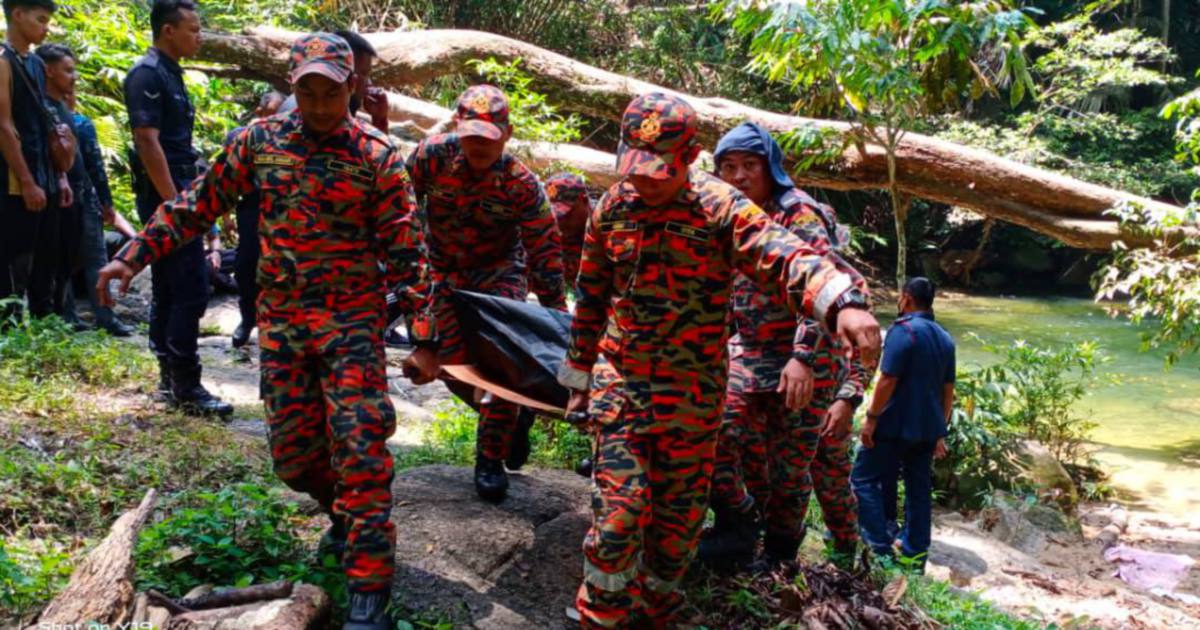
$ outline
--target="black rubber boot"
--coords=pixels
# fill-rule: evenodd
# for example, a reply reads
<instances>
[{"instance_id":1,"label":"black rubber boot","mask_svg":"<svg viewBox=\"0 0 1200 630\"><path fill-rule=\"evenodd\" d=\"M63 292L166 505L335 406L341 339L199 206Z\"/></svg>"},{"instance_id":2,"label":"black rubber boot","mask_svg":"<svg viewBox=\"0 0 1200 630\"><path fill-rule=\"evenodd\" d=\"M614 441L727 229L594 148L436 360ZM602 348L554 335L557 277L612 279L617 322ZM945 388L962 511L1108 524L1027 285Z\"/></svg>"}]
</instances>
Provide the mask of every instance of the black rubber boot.
<instances>
[{"instance_id":1,"label":"black rubber boot","mask_svg":"<svg viewBox=\"0 0 1200 630\"><path fill-rule=\"evenodd\" d=\"M591 478L593 471L593 464L591 458L582 458L577 464L574 471L579 475L586 478Z\"/></svg>"},{"instance_id":2,"label":"black rubber boot","mask_svg":"<svg viewBox=\"0 0 1200 630\"><path fill-rule=\"evenodd\" d=\"M228 417L234 411L233 405L224 401L210 393L201 383L201 366L195 365L184 367L176 367L171 370L173 402L173 406L191 415Z\"/></svg>"},{"instance_id":3,"label":"black rubber boot","mask_svg":"<svg viewBox=\"0 0 1200 630\"><path fill-rule=\"evenodd\" d=\"M104 325L97 326L101 329L107 332L110 336L120 338L127 338L133 335L134 329L120 321L115 319L112 320L112 321Z\"/></svg>"},{"instance_id":4,"label":"black rubber boot","mask_svg":"<svg viewBox=\"0 0 1200 630\"><path fill-rule=\"evenodd\" d=\"M518 470L526 464L531 453L530 432L537 416L531 409L521 408L518 416L516 429L513 435L508 457L504 460L506 467L510 470Z\"/></svg>"},{"instance_id":5,"label":"black rubber boot","mask_svg":"<svg viewBox=\"0 0 1200 630\"><path fill-rule=\"evenodd\" d=\"M323 534L318 544L317 552L318 558L322 558L328 554L334 555L338 563L341 563L345 550L348 533L348 529L343 519L332 514L330 514L331 525Z\"/></svg>"},{"instance_id":6,"label":"black rubber boot","mask_svg":"<svg viewBox=\"0 0 1200 630\"><path fill-rule=\"evenodd\" d=\"M161 402L174 403L174 397L172 391L172 372L166 359L158 357L159 379L154 393L150 394L152 399Z\"/></svg>"},{"instance_id":7,"label":"black rubber boot","mask_svg":"<svg viewBox=\"0 0 1200 630\"><path fill-rule=\"evenodd\" d=\"M254 325L244 321L238 325L231 337L231 343L234 348L243 348L249 341Z\"/></svg>"},{"instance_id":8,"label":"black rubber boot","mask_svg":"<svg viewBox=\"0 0 1200 630\"><path fill-rule=\"evenodd\" d=\"M759 573L775 570L786 563L795 561L803 538L791 537L778 534L767 533L764 538L763 552L751 567L752 572Z\"/></svg>"},{"instance_id":9,"label":"black rubber boot","mask_svg":"<svg viewBox=\"0 0 1200 630\"><path fill-rule=\"evenodd\" d=\"M387 613L391 597L390 589L370 593L351 592L349 601L347 618L342 630L390 630L395 626Z\"/></svg>"},{"instance_id":10,"label":"black rubber boot","mask_svg":"<svg viewBox=\"0 0 1200 630\"><path fill-rule=\"evenodd\" d=\"M476 490L481 499L494 503L499 503L505 499L509 485L509 481L503 462L499 460L487 458L477 454L474 480Z\"/></svg>"},{"instance_id":11,"label":"black rubber boot","mask_svg":"<svg viewBox=\"0 0 1200 630\"><path fill-rule=\"evenodd\" d=\"M705 532L700 543L697 556L700 562L717 571L727 571L740 569L747 566L753 561L759 535L759 525L752 507L745 510L740 510L724 508L714 509L716 519L713 527Z\"/></svg>"}]
</instances>

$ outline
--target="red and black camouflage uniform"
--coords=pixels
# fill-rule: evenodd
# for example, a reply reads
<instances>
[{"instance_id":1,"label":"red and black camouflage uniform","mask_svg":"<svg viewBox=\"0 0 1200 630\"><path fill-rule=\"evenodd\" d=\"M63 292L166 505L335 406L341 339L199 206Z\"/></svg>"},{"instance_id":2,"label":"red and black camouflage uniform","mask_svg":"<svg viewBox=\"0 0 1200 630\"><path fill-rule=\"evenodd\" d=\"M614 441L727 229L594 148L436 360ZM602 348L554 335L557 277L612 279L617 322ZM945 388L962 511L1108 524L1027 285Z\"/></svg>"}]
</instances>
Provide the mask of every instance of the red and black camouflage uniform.
<instances>
[{"instance_id":1,"label":"red and black camouflage uniform","mask_svg":"<svg viewBox=\"0 0 1200 630\"><path fill-rule=\"evenodd\" d=\"M423 276L423 231L402 157L385 135L347 116L335 130L319 138L304 128L299 110L292 113L254 121L227 143L206 175L177 197L161 206L145 229L116 256L136 271L210 229L218 218L234 209L240 197L259 191L260 201L257 324L261 333L261 394L265 404L274 469L287 486L308 494L349 528L343 562L350 590L360 592L390 589L393 573L395 533L391 520L393 462L385 442L395 429L395 414L387 392L383 339L386 287L401 286L407 312L415 315L414 338L418 343L433 338L428 287ZM326 33L302 37L292 48L293 78L315 62L353 69L352 55L346 41Z\"/></svg>"},{"instance_id":2,"label":"red and black camouflage uniform","mask_svg":"<svg viewBox=\"0 0 1200 630\"><path fill-rule=\"evenodd\" d=\"M557 226L537 177L514 156L504 153L485 174L472 173L457 134L441 134L423 140L406 160L416 194L423 204L440 342L440 359L443 364L468 363L469 356L447 295L455 288L524 301L531 288L543 306L566 310L561 248ZM482 404L477 434L477 451L486 458L502 461L508 457L520 407L494 398ZM488 124L492 129L508 127L508 100L501 91L493 86L472 86L460 96L457 107L458 133L474 133L473 125Z\"/></svg>"},{"instance_id":3,"label":"red and black camouflage uniform","mask_svg":"<svg viewBox=\"0 0 1200 630\"><path fill-rule=\"evenodd\" d=\"M805 517L814 485L836 550L853 551L858 539L855 501L849 487L850 458L850 433L820 436L827 409L836 400L845 400L856 406L862 401L865 372L858 361L848 361L832 336L816 320L806 319L799 326L782 299L761 290L751 279L739 274L734 282L732 316L734 335L730 340L730 375L712 490L712 507L742 510L754 504L763 520L768 542L798 540L803 536ZM819 251L831 251L836 237L836 219L831 210L797 189L793 188L773 197L764 209L773 220ZM807 406L797 413L788 409L777 390L783 368L793 356L799 358L813 370L813 395Z\"/></svg>"},{"instance_id":4,"label":"red and black camouflage uniform","mask_svg":"<svg viewBox=\"0 0 1200 630\"><path fill-rule=\"evenodd\" d=\"M575 316L568 351L558 381L577 392L596 385L593 369L602 353L614 374L591 406L598 431L594 479L594 522L584 542L585 574L576 602L583 627L624 627L638 622L661 628L673 618L684 603L677 587L692 560L706 511L726 379L726 345L730 287L736 271L757 279L766 291L786 296L791 309L825 320L841 305L866 303L854 288L858 276L843 272L771 220L737 190L713 176L689 168L684 157L694 146L695 112L683 99L655 93L636 98L624 114L618 171L622 176L689 172L688 183L673 201L652 207L645 204L627 177L612 187L592 213L584 239Z\"/></svg>"},{"instance_id":5,"label":"red and black camouflage uniform","mask_svg":"<svg viewBox=\"0 0 1200 630\"><path fill-rule=\"evenodd\" d=\"M577 278L583 242L583 229L573 230L573 215L579 202L588 199L586 183L581 176L566 172L555 174L545 181L546 193L551 203L552 211L559 228L563 255L564 275L568 288L573 287ZM585 224L581 222L578 227L583 228Z\"/></svg>"}]
</instances>

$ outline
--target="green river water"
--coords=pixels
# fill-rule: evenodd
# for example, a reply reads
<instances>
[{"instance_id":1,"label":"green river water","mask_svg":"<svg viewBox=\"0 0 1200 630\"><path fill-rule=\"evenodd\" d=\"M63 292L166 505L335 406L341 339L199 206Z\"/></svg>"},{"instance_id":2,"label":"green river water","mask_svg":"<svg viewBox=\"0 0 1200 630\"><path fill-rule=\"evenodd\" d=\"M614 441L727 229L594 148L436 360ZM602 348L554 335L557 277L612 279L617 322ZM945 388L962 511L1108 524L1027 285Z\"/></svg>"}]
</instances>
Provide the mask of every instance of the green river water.
<instances>
[{"instance_id":1,"label":"green river water","mask_svg":"<svg viewBox=\"0 0 1200 630\"><path fill-rule=\"evenodd\" d=\"M1102 379L1097 389L1080 403L1080 412L1090 415L1099 426L1092 435L1099 449L1096 455L1124 499L1150 510L1188 516L1200 515L1200 361L1193 355L1165 372L1161 353L1140 353L1138 329L1122 319L1111 319L1101 307L1083 299L966 297L943 300L937 306L937 318L957 340L959 368L976 366L995 360L981 345L1001 345L1022 339L1042 345L1094 339L1110 359L1101 369ZM969 338L969 332L979 336L982 341Z\"/></svg>"}]
</instances>

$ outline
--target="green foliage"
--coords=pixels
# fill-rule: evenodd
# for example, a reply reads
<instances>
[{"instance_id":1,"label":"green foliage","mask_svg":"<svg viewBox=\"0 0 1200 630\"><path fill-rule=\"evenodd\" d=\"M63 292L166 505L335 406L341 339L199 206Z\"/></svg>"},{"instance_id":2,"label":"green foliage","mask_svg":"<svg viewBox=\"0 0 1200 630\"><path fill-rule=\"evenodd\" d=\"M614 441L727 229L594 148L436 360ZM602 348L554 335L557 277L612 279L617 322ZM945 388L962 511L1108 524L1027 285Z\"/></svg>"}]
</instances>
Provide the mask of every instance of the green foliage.
<instances>
[{"instance_id":1,"label":"green foliage","mask_svg":"<svg viewBox=\"0 0 1200 630\"><path fill-rule=\"evenodd\" d=\"M860 145L875 143L886 150L897 241L897 285L906 277L906 222L908 203L896 186L895 153L905 133L938 112L954 111L1008 83L1011 102L1015 105L1034 87L1021 44L1023 33L1032 23L1026 14L999 0L957 3L932 0L913 2L902 0L828 0L800 3L753 0L729 0L722 5L737 34L750 38L751 68L770 81L788 84L799 97L798 105L808 111L844 114L851 124L848 142Z\"/></svg>"},{"instance_id":2,"label":"green foliage","mask_svg":"<svg viewBox=\"0 0 1200 630\"><path fill-rule=\"evenodd\" d=\"M578 141L581 137L582 120L574 113L564 117L558 113L556 108L548 103L545 95L531 89L532 77L521 69L521 59L516 59L505 63L489 58L485 60L472 60L469 65L489 82L504 90L508 97L510 109L510 121L514 128L514 136L520 139L563 143Z\"/></svg>"},{"instance_id":3,"label":"green foliage","mask_svg":"<svg viewBox=\"0 0 1200 630\"><path fill-rule=\"evenodd\" d=\"M402 469L431 464L472 465L475 458L475 442L478 414L459 399L453 399L440 407L435 414L435 418L426 431L421 445L401 451L397 456L397 468ZM539 418L530 431L531 452L530 461L536 465L549 468L573 469L580 460L591 455L592 447L591 438L561 420Z\"/></svg>"},{"instance_id":4,"label":"green foliage","mask_svg":"<svg viewBox=\"0 0 1200 630\"><path fill-rule=\"evenodd\" d=\"M0 539L0 622L17 620L39 608L41 603L49 599L65 585L72 571L68 555L62 548L41 542L27 541L6 542Z\"/></svg>"},{"instance_id":5,"label":"green foliage","mask_svg":"<svg viewBox=\"0 0 1200 630\"><path fill-rule=\"evenodd\" d=\"M946 442L950 455L938 464L939 477L955 498L971 501L978 497L960 495L971 490L987 492L993 487L1024 489L1025 485L1011 459L1020 440L1040 441L1063 464L1082 464L1088 459L1084 447L1095 425L1073 408L1096 384L1096 368L1106 360L1092 341L1056 347L1039 347L1020 341L1008 347L986 347L988 351L997 354L1000 361L980 370L960 372L955 387L957 400Z\"/></svg>"},{"instance_id":6,"label":"green foliage","mask_svg":"<svg viewBox=\"0 0 1200 630\"><path fill-rule=\"evenodd\" d=\"M56 317L35 319L25 315L15 319L11 318L0 334L0 378L6 385L0 389L0 409L30 413L62 413L72 408L78 391L72 385L114 387L141 383L146 378L151 364L147 356L129 345L118 342L102 332L77 333L67 324Z\"/></svg>"},{"instance_id":7,"label":"green foliage","mask_svg":"<svg viewBox=\"0 0 1200 630\"><path fill-rule=\"evenodd\" d=\"M998 609L975 594L961 591L944 582L922 577L910 577L904 602L919 609L936 623L943 627L965 630L1042 630L1046 626L1036 622L1017 618Z\"/></svg>"},{"instance_id":8,"label":"green foliage","mask_svg":"<svg viewBox=\"0 0 1200 630\"><path fill-rule=\"evenodd\" d=\"M244 586L284 579L306 582L336 588L331 594L335 600L345 600L344 585L338 591L336 575L341 572L335 561L315 570L307 557L307 545L295 535L299 517L296 505L284 501L278 489L251 483L241 483L212 492L202 492L186 497L191 504L141 531L135 554L138 590L153 588L176 598L202 584Z\"/></svg>"},{"instance_id":9,"label":"green foliage","mask_svg":"<svg viewBox=\"0 0 1200 630\"><path fill-rule=\"evenodd\" d=\"M1174 60L1171 51L1161 41L1134 28L1125 28L1103 31L1093 23L1092 13L1086 12L1037 30L1030 37L1028 45L1047 50L1033 64L1033 72L1043 89L1038 100L1042 111L1056 109L1066 114L1093 113L1127 106L1133 87L1150 86L1163 89L1179 83L1179 79L1154 70L1149 66L1166 64Z\"/></svg>"},{"instance_id":10,"label":"green foliage","mask_svg":"<svg viewBox=\"0 0 1200 630\"><path fill-rule=\"evenodd\" d=\"M1112 260L1098 275L1097 299L1117 299L1128 296L1128 308L1124 311L1113 309L1114 313L1124 313L1136 323L1148 320L1155 322L1154 326L1142 333L1142 349L1166 348L1165 362L1169 368L1185 356L1194 355L1200 346L1200 237L1190 236L1172 244L1164 236L1167 231L1187 227L1194 231L1200 227L1200 203L1194 202L1184 208L1146 208L1134 203L1122 204L1112 211L1127 229L1157 238L1157 247L1132 249L1118 247Z\"/></svg>"}]
</instances>

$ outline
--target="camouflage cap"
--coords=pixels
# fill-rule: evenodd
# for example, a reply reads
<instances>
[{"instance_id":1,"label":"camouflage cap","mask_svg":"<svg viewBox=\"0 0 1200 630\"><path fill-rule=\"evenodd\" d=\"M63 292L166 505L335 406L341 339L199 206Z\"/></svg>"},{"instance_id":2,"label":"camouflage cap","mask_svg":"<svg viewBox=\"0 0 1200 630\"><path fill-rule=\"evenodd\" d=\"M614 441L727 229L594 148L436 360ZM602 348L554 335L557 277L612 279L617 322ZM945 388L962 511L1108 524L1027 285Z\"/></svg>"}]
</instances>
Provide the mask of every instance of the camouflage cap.
<instances>
[{"instance_id":1,"label":"camouflage cap","mask_svg":"<svg viewBox=\"0 0 1200 630\"><path fill-rule=\"evenodd\" d=\"M552 176L546 180L545 185L546 194L550 201L554 215L558 218L569 213L574 204L581 199L587 199L587 189L585 180L581 176L568 172L562 172Z\"/></svg>"},{"instance_id":2,"label":"camouflage cap","mask_svg":"<svg viewBox=\"0 0 1200 630\"><path fill-rule=\"evenodd\" d=\"M352 49L346 40L334 34L319 32L305 35L296 40L291 49L289 79L290 83L295 84L304 76L310 74L319 74L339 83L345 83L353 72L354 60Z\"/></svg>"},{"instance_id":3,"label":"camouflage cap","mask_svg":"<svg viewBox=\"0 0 1200 630\"><path fill-rule=\"evenodd\" d=\"M509 104L505 93L495 86L484 84L469 87L458 99L455 112L456 132L459 136L479 136L498 141L509 127Z\"/></svg>"},{"instance_id":4,"label":"camouflage cap","mask_svg":"<svg viewBox=\"0 0 1200 630\"><path fill-rule=\"evenodd\" d=\"M696 114L691 105L681 98L657 92L640 96L633 100L624 112L621 127L621 138L617 158L619 176L643 175L661 179L669 178L688 166L685 160L687 152L693 146L696 133Z\"/></svg>"}]
</instances>

